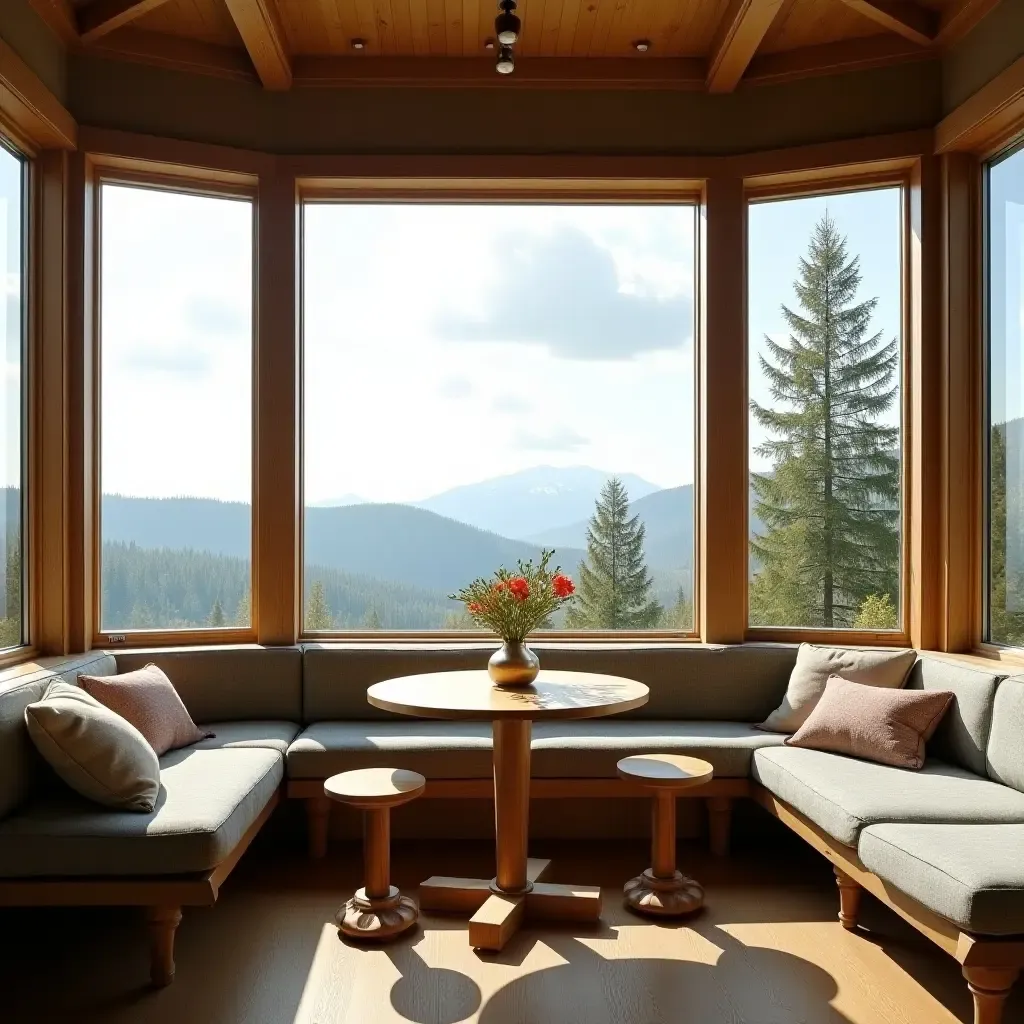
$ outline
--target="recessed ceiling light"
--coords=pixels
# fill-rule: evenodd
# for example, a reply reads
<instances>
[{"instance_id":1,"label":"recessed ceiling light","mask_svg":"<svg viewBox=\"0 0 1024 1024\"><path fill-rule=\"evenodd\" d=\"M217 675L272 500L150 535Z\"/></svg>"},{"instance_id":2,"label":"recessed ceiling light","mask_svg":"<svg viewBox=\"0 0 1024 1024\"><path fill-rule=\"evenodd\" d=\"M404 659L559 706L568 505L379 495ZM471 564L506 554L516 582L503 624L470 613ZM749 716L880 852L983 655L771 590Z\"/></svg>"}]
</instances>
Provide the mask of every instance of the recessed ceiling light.
<instances>
[{"instance_id":1,"label":"recessed ceiling light","mask_svg":"<svg viewBox=\"0 0 1024 1024\"><path fill-rule=\"evenodd\" d=\"M488 50L493 50L496 44L494 39L489 38L484 41L484 48Z\"/></svg>"},{"instance_id":2,"label":"recessed ceiling light","mask_svg":"<svg viewBox=\"0 0 1024 1024\"><path fill-rule=\"evenodd\" d=\"M351 48L358 50L362 50L366 48L366 40L361 38L355 38L351 40Z\"/></svg>"},{"instance_id":3,"label":"recessed ceiling light","mask_svg":"<svg viewBox=\"0 0 1024 1024\"><path fill-rule=\"evenodd\" d=\"M642 39L634 42L633 45L638 52L645 53L651 48L650 40Z\"/></svg>"}]
</instances>

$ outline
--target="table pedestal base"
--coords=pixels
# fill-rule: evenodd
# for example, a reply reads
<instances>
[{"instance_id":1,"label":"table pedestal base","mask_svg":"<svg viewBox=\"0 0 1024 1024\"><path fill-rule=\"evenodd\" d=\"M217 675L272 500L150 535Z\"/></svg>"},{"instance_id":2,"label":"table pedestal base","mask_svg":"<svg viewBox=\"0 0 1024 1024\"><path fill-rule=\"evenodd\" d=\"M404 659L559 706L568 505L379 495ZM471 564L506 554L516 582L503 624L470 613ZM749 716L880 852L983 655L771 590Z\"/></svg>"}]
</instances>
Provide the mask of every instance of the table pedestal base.
<instances>
[{"instance_id":1,"label":"table pedestal base","mask_svg":"<svg viewBox=\"0 0 1024 1024\"><path fill-rule=\"evenodd\" d=\"M624 886L624 899L627 907L639 913L661 916L681 916L697 912L704 904L704 891L700 883L681 874L677 869L672 876L662 878L654 875L652 869L646 869L643 874L632 879Z\"/></svg>"},{"instance_id":2,"label":"table pedestal base","mask_svg":"<svg viewBox=\"0 0 1024 1024\"><path fill-rule=\"evenodd\" d=\"M600 887L544 883L541 879L550 866L550 860L530 859L527 863L528 889L518 893L504 892L491 880L434 876L421 883L419 900L422 911L471 914L469 925L469 942L472 947L493 952L500 951L519 928L524 919L582 922L592 922L600 920L601 906Z\"/></svg>"},{"instance_id":3,"label":"table pedestal base","mask_svg":"<svg viewBox=\"0 0 1024 1024\"><path fill-rule=\"evenodd\" d=\"M384 941L409 929L418 920L418 912L414 900L401 894L397 887L391 886L388 895L383 897L372 897L367 895L365 888L360 888L350 900L340 908L336 916L336 923L342 932L354 939Z\"/></svg>"}]
</instances>

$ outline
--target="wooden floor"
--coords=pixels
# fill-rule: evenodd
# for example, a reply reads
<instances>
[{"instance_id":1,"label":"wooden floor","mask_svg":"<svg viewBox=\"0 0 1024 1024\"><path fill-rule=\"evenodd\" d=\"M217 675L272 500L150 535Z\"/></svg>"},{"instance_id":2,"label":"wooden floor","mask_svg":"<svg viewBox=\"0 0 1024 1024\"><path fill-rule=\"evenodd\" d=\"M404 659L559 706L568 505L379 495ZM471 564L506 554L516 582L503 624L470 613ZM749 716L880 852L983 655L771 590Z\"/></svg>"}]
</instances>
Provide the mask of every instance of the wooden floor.
<instances>
[{"instance_id":1,"label":"wooden floor","mask_svg":"<svg viewBox=\"0 0 1024 1024\"><path fill-rule=\"evenodd\" d=\"M956 963L866 896L861 934L847 934L836 921L837 900L828 865L800 844L768 859L754 849L716 864L698 849L681 849L687 867L707 884L707 911L687 925L659 925L631 916L619 903L621 882L647 864L643 845L590 843L574 846L537 844L536 855L556 855L554 880L605 885L605 920L596 928L526 927L500 955L482 957L469 950L463 921L428 917L409 937L383 949L356 948L339 940L331 918L359 881L357 848L348 845L314 868L300 856L256 849L245 859L215 908L187 910L177 938L177 982L159 993L144 988L148 960L141 916L133 910L0 910L0 1020L5 1022L102 1021L117 1024L368 1024L379 1022L526 1024L949 1024L971 1021L969 999ZM406 887L433 871L474 876L488 867L487 847L431 843L396 850L395 881ZM1024 1021L1024 993L1016 992L1007 1009L1007 1024Z\"/></svg>"}]
</instances>

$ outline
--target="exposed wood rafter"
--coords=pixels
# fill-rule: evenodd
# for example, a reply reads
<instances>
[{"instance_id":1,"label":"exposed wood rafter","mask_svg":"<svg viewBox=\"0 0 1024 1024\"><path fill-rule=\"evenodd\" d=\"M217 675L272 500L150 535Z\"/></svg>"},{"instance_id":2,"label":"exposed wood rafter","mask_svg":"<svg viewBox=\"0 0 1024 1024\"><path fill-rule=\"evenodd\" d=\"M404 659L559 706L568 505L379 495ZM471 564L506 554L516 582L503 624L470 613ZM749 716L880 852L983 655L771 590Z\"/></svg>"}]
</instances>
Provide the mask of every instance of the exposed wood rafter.
<instances>
[{"instance_id":1,"label":"exposed wood rafter","mask_svg":"<svg viewBox=\"0 0 1024 1024\"><path fill-rule=\"evenodd\" d=\"M959 0L959 3L954 3L942 11L937 41L944 46L947 46L963 38L992 10L999 4L1002 0Z\"/></svg>"},{"instance_id":2,"label":"exposed wood rafter","mask_svg":"<svg viewBox=\"0 0 1024 1024\"><path fill-rule=\"evenodd\" d=\"M190 39L147 31L128 26L102 38L90 47L90 52L136 63L245 82L254 82L256 78L249 60L243 51Z\"/></svg>"},{"instance_id":3,"label":"exposed wood rafter","mask_svg":"<svg viewBox=\"0 0 1024 1024\"><path fill-rule=\"evenodd\" d=\"M782 0L732 0L718 28L709 59L706 79L707 91L721 93L733 91L740 81L782 5Z\"/></svg>"},{"instance_id":4,"label":"exposed wood rafter","mask_svg":"<svg viewBox=\"0 0 1024 1024\"><path fill-rule=\"evenodd\" d=\"M906 0L842 0L845 4L854 10L885 28L919 45L928 46L934 41L938 32L938 20L934 12Z\"/></svg>"},{"instance_id":5,"label":"exposed wood rafter","mask_svg":"<svg viewBox=\"0 0 1024 1024\"><path fill-rule=\"evenodd\" d=\"M78 12L78 26L82 42L91 43L116 30L163 5L169 0L96 0Z\"/></svg>"},{"instance_id":6,"label":"exposed wood rafter","mask_svg":"<svg viewBox=\"0 0 1024 1024\"><path fill-rule=\"evenodd\" d=\"M70 0L30 0L30 5L44 22L58 37L68 47L75 47L80 43L74 8L70 5Z\"/></svg>"},{"instance_id":7,"label":"exposed wood rafter","mask_svg":"<svg viewBox=\"0 0 1024 1024\"><path fill-rule=\"evenodd\" d=\"M265 88L273 90L288 90L292 83L292 72L285 34L275 0L225 0L228 9L242 38L257 73Z\"/></svg>"}]
</instances>

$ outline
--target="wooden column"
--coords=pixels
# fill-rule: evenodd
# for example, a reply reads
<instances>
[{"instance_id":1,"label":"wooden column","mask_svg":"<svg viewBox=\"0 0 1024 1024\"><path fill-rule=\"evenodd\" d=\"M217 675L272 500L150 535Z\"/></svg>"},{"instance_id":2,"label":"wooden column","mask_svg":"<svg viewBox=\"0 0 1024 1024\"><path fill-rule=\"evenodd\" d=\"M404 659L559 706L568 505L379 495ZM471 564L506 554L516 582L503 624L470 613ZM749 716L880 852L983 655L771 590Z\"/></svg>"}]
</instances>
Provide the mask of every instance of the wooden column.
<instances>
[{"instance_id":1,"label":"wooden column","mask_svg":"<svg viewBox=\"0 0 1024 1024\"><path fill-rule=\"evenodd\" d=\"M34 274L29 366L31 385L29 491L29 558L31 643L46 655L59 655L71 652L69 554L69 480L70 462L68 402L71 355L67 286L71 239L69 217L70 170L68 153L60 150L43 150L35 164L32 238L37 245L31 261Z\"/></svg>"},{"instance_id":2,"label":"wooden column","mask_svg":"<svg viewBox=\"0 0 1024 1024\"><path fill-rule=\"evenodd\" d=\"M949 153L941 156L941 285L940 290L943 387L943 463L942 484L944 591L941 650L970 652L982 638L982 518L983 470L982 375L984 338L982 334L979 283L979 226L980 174L976 158L967 153Z\"/></svg>"},{"instance_id":3,"label":"wooden column","mask_svg":"<svg viewBox=\"0 0 1024 1024\"><path fill-rule=\"evenodd\" d=\"M729 177L708 180L701 212L700 243L704 271L701 288L698 352L699 364L698 433L701 542L698 554L698 602L701 640L711 643L739 643L744 639L747 622L748 527L746 317L746 210L742 179Z\"/></svg>"},{"instance_id":4,"label":"wooden column","mask_svg":"<svg viewBox=\"0 0 1024 1024\"><path fill-rule=\"evenodd\" d=\"M297 305L298 206L294 178L272 171L261 175L257 199L256 328L256 394L253 593L254 624L260 644L291 644L297 640L301 611L300 568L301 551L300 452L300 364Z\"/></svg>"},{"instance_id":5,"label":"wooden column","mask_svg":"<svg viewBox=\"0 0 1024 1024\"><path fill-rule=\"evenodd\" d=\"M97 386L95 301L96 245L96 186L87 155L79 151L70 155L67 198L68 218L66 295L68 306L67 336L68 352L67 379L68 493L67 519L69 643L71 652L89 651L94 637L94 582L97 520L96 511L99 489L96 449Z\"/></svg>"},{"instance_id":6,"label":"wooden column","mask_svg":"<svg viewBox=\"0 0 1024 1024\"><path fill-rule=\"evenodd\" d=\"M918 161L912 172L908 198L905 256L909 273L908 308L903 319L906 325L905 361L909 371L903 377L910 390L904 450L909 453L908 499L909 534L906 538L910 557L905 587L909 588L909 634L914 647L934 649L942 644L943 596L942 491L943 443L943 381L939 294L941 284L939 251L940 215L938 161L927 154Z\"/></svg>"},{"instance_id":7,"label":"wooden column","mask_svg":"<svg viewBox=\"0 0 1024 1024\"><path fill-rule=\"evenodd\" d=\"M527 872L527 858L530 782L530 745L532 728L530 720L495 719L493 723L493 755L495 784L496 876L497 886L506 893L520 893L532 887Z\"/></svg>"}]
</instances>

